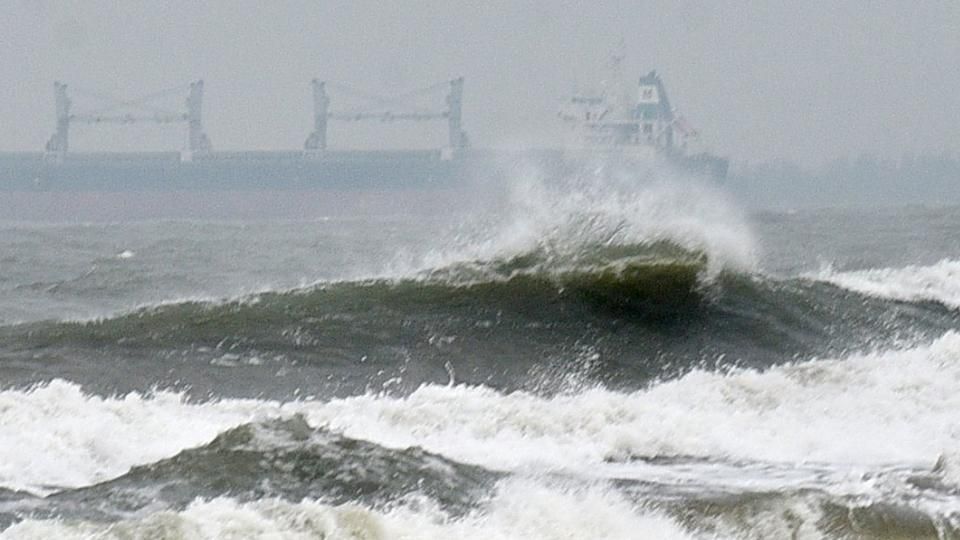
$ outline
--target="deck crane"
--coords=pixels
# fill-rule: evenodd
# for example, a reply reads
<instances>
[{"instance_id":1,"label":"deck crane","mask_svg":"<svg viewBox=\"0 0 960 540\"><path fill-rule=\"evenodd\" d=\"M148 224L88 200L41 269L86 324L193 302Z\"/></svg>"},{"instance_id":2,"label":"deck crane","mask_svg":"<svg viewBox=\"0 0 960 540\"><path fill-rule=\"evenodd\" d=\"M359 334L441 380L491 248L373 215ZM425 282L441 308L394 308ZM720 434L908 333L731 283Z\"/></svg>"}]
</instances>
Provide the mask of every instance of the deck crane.
<instances>
[{"instance_id":1,"label":"deck crane","mask_svg":"<svg viewBox=\"0 0 960 540\"><path fill-rule=\"evenodd\" d=\"M203 128L202 118L203 80L198 80L189 84L163 90L133 99L123 99L105 93L74 89L79 94L106 103L104 107L81 112L72 111L72 101L67 93L67 85L59 81L54 83L54 88L56 111L56 131L46 144L46 152L62 154L69 150L69 131L72 124L96 125L101 124L127 124L150 123L162 124L183 123L188 125L189 145L190 152L202 152L211 150L211 143ZM157 106L156 101L188 91L184 111L173 111Z\"/></svg>"},{"instance_id":2,"label":"deck crane","mask_svg":"<svg viewBox=\"0 0 960 540\"><path fill-rule=\"evenodd\" d=\"M409 121L417 122L424 121L446 120L448 124L448 145L451 150L457 150L465 147L467 143L466 135L462 128L462 100L464 79L461 77L446 81L393 96L381 96L340 83L329 81L312 80L314 111L314 130L308 137L304 146L307 151L327 150L327 127L330 120L349 122L372 121L388 122ZM359 108L349 110L329 111L330 99L327 91L328 87L342 92L363 103ZM441 110L423 108L412 103L414 98L432 94L443 88L449 88L445 100L446 107Z\"/></svg>"}]
</instances>

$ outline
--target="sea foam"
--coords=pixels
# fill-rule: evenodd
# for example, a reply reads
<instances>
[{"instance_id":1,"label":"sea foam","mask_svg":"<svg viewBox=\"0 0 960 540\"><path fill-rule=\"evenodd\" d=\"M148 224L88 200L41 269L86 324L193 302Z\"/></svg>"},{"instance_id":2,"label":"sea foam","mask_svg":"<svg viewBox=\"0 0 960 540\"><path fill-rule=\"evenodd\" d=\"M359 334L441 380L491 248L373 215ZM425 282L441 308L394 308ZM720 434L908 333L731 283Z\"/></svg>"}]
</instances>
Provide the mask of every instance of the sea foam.
<instances>
[{"instance_id":1,"label":"sea foam","mask_svg":"<svg viewBox=\"0 0 960 540\"><path fill-rule=\"evenodd\" d=\"M327 401L276 402L256 400L223 400L200 403L187 403L181 394L162 392L108 398L86 395L73 383L58 381L29 390L8 390L0 393L0 420L6 428L0 435L0 486L46 493L54 486L79 486L98 482L125 472L130 466L149 463L210 441L217 433L254 419L302 414L313 427L324 427L391 448L417 446L449 458L500 470L529 473L561 471L581 475L603 475L603 466L643 458L678 456L718 460L800 463L821 462L866 467L900 464L930 469L942 454L960 446L956 412L960 407L960 334L949 332L931 343L909 349L850 355L843 359L812 360L761 371L737 370L725 373L698 371L627 394L596 386L548 397L526 392L502 393L486 387L425 385L404 398L371 394Z\"/></svg>"},{"instance_id":2,"label":"sea foam","mask_svg":"<svg viewBox=\"0 0 960 540\"><path fill-rule=\"evenodd\" d=\"M960 336L952 331L932 343L911 349L851 355L843 359L808 361L761 371L737 370L727 373L694 371L678 379L655 384L645 390L626 394L595 387L573 394L545 398L522 392L503 395L488 388L425 386L403 399L367 395L332 401L322 406L306 406L304 412L312 422L334 428L352 437L373 439L388 446L420 446L452 458L502 469L591 469L607 461L646 457L674 456L790 462L814 461L870 465L904 463L933 465L940 453L960 444L960 432L955 412L960 406Z\"/></svg>"},{"instance_id":3,"label":"sea foam","mask_svg":"<svg viewBox=\"0 0 960 540\"><path fill-rule=\"evenodd\" d=\"M842 272L827 267L816 273L807 275L809 278L830 283L850 290L883 298L906 301L934 301L955 309L960 308L960 261L945 259L935 264L927 266L916 266L912 265L901 268L884 268Z\"/></svg>"},{"instance_id":4,"label":"sea foam","mask_svg":"<svg viewBox=\"0 0 960 540\"><path fill-rule=\"evenodd\" d=\"M583 538L680 540L698 538L668 518L639 508L615 492L601 486L570 488L551 486L530 480L509 480L501 483L492 498L478 510L460 518L449 516L428 501L417 501L383 510L376 510L356 505L332 506L310 500L294 503L274 499L243 503L227 498L195 502L181 512L168 511L110 524L30 520L12 526L0 535L2 539L76 538L150 538L191 539L248 538L318 538L351 540L410 539L545 539Z\"/></svg>"},{"instance_id":5,"label":"sea foam","mask_svg":"<svg viewBox=\"0 0 960 540\"><path fill-rule=\"evenodd\" d=\"M61 380L55 381L26 390L8 390L0 392L0 465L0 487L44 494L62 488L88 485L120 475L132 466L151 462L171 456L184 449L206 443L223 430L253 420L264 408L263 402L238 400L219 403L215 406L186 403L183 394L162 391L145 394L134 393L106 398L84 393L78 385Z\"/></svg>"}]
</instances>

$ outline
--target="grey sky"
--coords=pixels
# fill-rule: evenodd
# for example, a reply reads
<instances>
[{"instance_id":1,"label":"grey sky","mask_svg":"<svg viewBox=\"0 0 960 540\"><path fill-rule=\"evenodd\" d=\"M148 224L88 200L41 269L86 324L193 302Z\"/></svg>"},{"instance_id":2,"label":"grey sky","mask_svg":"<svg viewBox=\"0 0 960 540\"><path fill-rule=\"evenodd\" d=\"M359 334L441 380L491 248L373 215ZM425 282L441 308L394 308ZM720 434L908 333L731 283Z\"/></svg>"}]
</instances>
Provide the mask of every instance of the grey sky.
<instances>
[{"instance_id":1,"label":"grey sky","mask_svg":"<svg viewBox=\"0 0 960 540\"><path fill-rule=\"evenodd\" d=\"M960 150L960 1L681 2L676 0L587 2L445 1L132 2L5 0L0 25L0 150L40 150L53 128L52 80L132 97L199 78L206 79L205 124L217 149L297 149L311 129L309 79L319 77L391 93L462 75L466 77L465 125L475 146L548 146L559 141L560 127L556 114L561 99L575 87L600 78L607 55L624 38L627 72L634 75L656 68L663 76L676 106L703 132L705 145L738 161L788 158L810 163L866 152L897 157L906 152ZM71 140L76 149L179 149L185 145L182 127L92 129L79 126ZM415 138L395 126L383 133L340 126L331 127L332 146L402 145L408 137L420 144L443 143L443 129L415 129Z\"/></svg>"}]
</instances>

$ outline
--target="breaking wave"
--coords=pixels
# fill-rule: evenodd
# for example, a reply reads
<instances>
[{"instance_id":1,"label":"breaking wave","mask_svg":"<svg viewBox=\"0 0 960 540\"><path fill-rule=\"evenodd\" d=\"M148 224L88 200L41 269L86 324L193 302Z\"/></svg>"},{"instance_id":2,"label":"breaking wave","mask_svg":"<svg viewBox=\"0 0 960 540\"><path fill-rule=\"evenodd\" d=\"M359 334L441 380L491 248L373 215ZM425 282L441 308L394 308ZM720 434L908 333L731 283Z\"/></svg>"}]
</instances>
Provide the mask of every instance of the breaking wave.
<instances>
[{"instance_id":1,"label":"breaking wave","mask_svg":"<svg viewBox=\"0 0 960 540\"><path fill-rule=\"evenodd\" d=\"M540 539L600 537L614 539L633 539L639 536L669 540L699 538L672 520L653 511L644 510L615 492L603 488L552 489L530 481L504 481L479 511L463 516L451 516L428 501L417 501L380 509L354 504L332 505L315 499L292 502L277 499L243 502L227 497L196 501L179 511L160 511L114 523L55 520L29 520L16 524L0 534L0 538L108 538L151 537L178 539L213 539L227 536L249 538L265 536L376 540L394 538L443 539Z\"/></svg>"},{"instance_id":2,"label":"breaking wave","mask_svg":"<svg viewBox=\"0 0 960 540\"><path fill-rule=\"evenodd\" d=\"M910 302L937 302L953 309L960 309L960 261L946 259L929 266L909 266L901 268L887 268L840 272L828 267L810 277L865 294L896 300Z\"/></svg>"},{"instance_id":3,"label":"breaking wave","mask_svg":"<svg viewBox=\"0 0 960 540\"><path fill-rule=\"evenodd\" d=\"M960 336L950 331L937 340L913 348L794 363L762 370L697 371L629 393L596 387L550 396L463 385L426 385L404 397L373 393L341 399L280 401L221 399L193 404L177 393L161 392L102 398L83 393L75 384L59 381L30 390L4 390L4 425L17 418L35 422L31 430L6 429L3 487L48 495L43 499L7 491L0 507L10 537L142 530L146 527L174 527L164 534L216 535L226 524L201 522L204 511L219 512L284 530L319 514L332 535L341 511L370 521L385 539L402 530L421 538L450 533L504 535L510 519L545 519L559 527L588 526L609 532L610 538L628 537L630 528L683 538L779 536L804 529L815 536L845 532L880 538L891 526L911 536L957 530L955 454L960 439L955 420L960 372ZM264 508L288 508L283 522ZM121 520L108 530L97 522ZM523 511L514 516L510 508L523 502ZM577 507L574 523L563 518Z\"/></svg>"},{"instance_id":4,"label":"breaking wave","mask_svg":"<svg viewBox=\"0 0 960 540\"><path fill-rule=\"evenodd\" d=\"M263 293L231 301L166 304L107 319L81 322L39 322L0 328L7 358L29 358L70 348L73 365L130 364L142 359L146 369L159 369L155 358L182 358L190 365L297 367L306 387L323 388L342 395L393 383L396 391L411 392L423 383L454 381L512 389L561 390L549 378L577 373L612 388L637 389L656 379L672 378L700 368L767 367L801 358L839 356L851 350L879 350L923 342L956 327L960 313L935 303L894 301L807 279L776 279L727 271L710 276L708 255L665 242L639 245L596 245L563 256L540 249L504 259L466 261L426 271L413 277L324 283L292 291ZM324 380L311 379L310 367L323 370ZM51 364L51 373L69 371L70 366Z\"/></svg>"},{"instance_id":5,"label":"breaking wave","mask_svg":"<svg viewBox=\"0 0 960 540\"><path fill-rule=\"evenodd\" d=\"M5 426L31 420L33 430L5 430L3 488L26 489L47 486L77 486L99 482L134 465L144 464L206 442L218 434L258 419L301 415L309 425L393 448L419 447L448 458L494 470L564 470L615 475L620 463L668 457L725 459L730 461L852 463L881 466L886 463L908 463L929 467L960 442L954 412L960 405L955 387L960 374L960 337L952 331L931 343L914 348L789 364L762 371L746 369L724 373L699 370L628 393L597 387L547 397L521 391L507 393L482 386L423 386L407 396L371 394L328 400L273 401L224 399L192 404L180 393L131 394L109 399L83 394L75 384L59 381L29 390L3 391ZM89 418L99 418L99 426L91 430ZM605 463L611 472L601 473Z\"/></svg>"}]
</instances>

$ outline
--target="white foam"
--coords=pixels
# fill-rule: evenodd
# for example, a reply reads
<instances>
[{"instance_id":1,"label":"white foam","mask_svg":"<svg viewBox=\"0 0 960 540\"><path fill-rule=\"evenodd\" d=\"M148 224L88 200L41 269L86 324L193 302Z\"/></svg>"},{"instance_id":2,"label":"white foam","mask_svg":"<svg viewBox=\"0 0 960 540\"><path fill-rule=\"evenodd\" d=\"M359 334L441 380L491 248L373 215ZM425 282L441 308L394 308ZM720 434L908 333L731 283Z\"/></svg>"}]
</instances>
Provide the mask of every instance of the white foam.
<instances>
[{"instance_id":1,"label":"white foam","mask_svg":"<svg viewBox=\"0 0 960 540\"><path fill-rule=\"evenodd\" d=\"M0 486L44 492L47 486L83 486L121 474L132 465L149 463L203 443L230 427L259 418L302 413L314 427L328 427L353 437L396 448L418 446L453 459L520 473L560 470L589 477L602 474L607 462L635 457L680 455L717 459L791 463L821 462L870 467L891 464L930 467L942 454L960 446L960 334L950 332L932 343L906 350L854 355L842 360L818 360L761 371L744 370L726 374L699 371L628 394L595 387L547 398L526 392L504 394L485 387L426 385L405 398L365 395L328 401L277 402L252 400L225 400L201 404L186 403L179 394L160 392L148 397L137 394L107 399L85 395L75 385L61 381L31 391L0 391Z\"/></svg>"},{"instance_id":2,"label":"white foam","mask_svg":"<svg viewBox=\"0 0 960 540\"><path fill-rule=\"evenodd\" d=\"M944 483L960 490L960 451L953 449L942 454L938 459L934 467L934 471L941 479Z\"/></svg>"},{"instance_id":3,"label":"white foam","mask_svg":"<svg viewBox=\"0 0 960 540\"><path fill-rule=\"evenodd\" d=\"M927 266L908 266L901 268L888 268L843 272L838 272L829 267L823 269L819 272L808 276L813 279L830 283L850 290L883 298L907 301L936 301L952 308L960 308L960 261L945 259L933 265Z\"/></svg>"},{"instance_id":4,"label":"white foam","mask_svg":"<svg viewBox=\"0 0 960 540\"><path fill-rule=\"evenodd\" d=\"M184 449L205 443L226 429L247 422L261 414L264 407L262 402L237 400L210 405L189 404L177 393L157 392L147 396L135 393L113 398L103 398L86 394L75 384L57 380L46 385L27 390L9 390L0 392L0 482L1 487L45 493L59 487L77 487L102 481L126 472L131 466L148 463L171 456Z\"/></svg>"},{"instance_id":5,"label":"white foam","mask_svg":"<svg viewBox=\"0 0 960 540\"><path fill-rule=\"evenodd\" d=\"M313 538L366 540L387 539L461 539L465 540L602 538L611 539L691 539L695 537L667 518L637 508L614 492L601 487L579 488L548 487L530 480L501 482L497 492L484 508L463 517L451 517L427 501L401 505L383 512L355 505L331 506L315 501L292 503L276 500L241 503L225 498L195 502L181 512L161 512L138 519L108 524L29 520L16 524L0 534L2 539L161 538L179 539L262 538Z\"/></svg>"},{"instance_id":6,"label":"white foam","mask_svg":"<svg viewBox=\"0 0 960 540\"><path fill-rule=\"evenodd\" d=\"M672 455L785 462L813 461L858 464L911 463L932 464L943 451L960 445L956 411L960 409L960 335L951 332L929 345L901 351L854 355L842 360L819 360L761 371L748 370L725 374L698 371L629 395L598 388L546 399L522 392L505 395L486 388L427 386L402 399L361 396L303 408L312 423L330 426L352 436L395 446L418 445L457 459L502 469L535 468L592 469L608 459Z\"/></svg>"}]
</instances>

